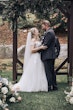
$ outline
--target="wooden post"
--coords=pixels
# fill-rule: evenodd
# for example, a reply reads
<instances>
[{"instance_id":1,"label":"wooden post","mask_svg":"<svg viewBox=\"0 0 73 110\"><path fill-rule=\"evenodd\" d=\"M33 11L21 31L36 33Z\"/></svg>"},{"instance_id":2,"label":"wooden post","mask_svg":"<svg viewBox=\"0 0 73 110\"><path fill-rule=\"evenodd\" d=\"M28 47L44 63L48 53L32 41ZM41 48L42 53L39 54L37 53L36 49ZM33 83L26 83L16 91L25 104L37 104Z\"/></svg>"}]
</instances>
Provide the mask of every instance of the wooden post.
<instances>
[{"instance_id":1,"label":"wooden post","mask_svg":"<svg viewBox=\"0 0 73 110\"><path fill-rule=\"evenodd\" d=\"M70 77L69 80L70 78L69 82L71 86L72 85L73 75L73 1L71 1L71 7L70 20L70 33L69 46L69 62L70 64L69 69L69 73Z\"/></svg>"},{"instance_id":2,"label":"wooden post","mask_svg":"<svg viewBox=\"0 0 73 110\"><path fill-rule=\"evenodd\" d=\"M13 80L14 82L17 78L17 17L15 17L15 19L13 21Z\"/></svg>"},{"instance_id":3,"label":"wooden post","mask_svg":"<svg viewBox=\"0 0 73 110\"><path fill-rule=\"evenodd\" d=\"M67 45L68 50L67 55L68 53L67 57L68 55L68 78L67 76L68 80L68 84L69 82L69 75L70 77L69 73L70 63L69 59L70 61L69 57L70 59L69 54L70 46L69 48L70 40L70 17L69 15L67 24L68 32L68 47Z\"/></svg>"}]
</instances>

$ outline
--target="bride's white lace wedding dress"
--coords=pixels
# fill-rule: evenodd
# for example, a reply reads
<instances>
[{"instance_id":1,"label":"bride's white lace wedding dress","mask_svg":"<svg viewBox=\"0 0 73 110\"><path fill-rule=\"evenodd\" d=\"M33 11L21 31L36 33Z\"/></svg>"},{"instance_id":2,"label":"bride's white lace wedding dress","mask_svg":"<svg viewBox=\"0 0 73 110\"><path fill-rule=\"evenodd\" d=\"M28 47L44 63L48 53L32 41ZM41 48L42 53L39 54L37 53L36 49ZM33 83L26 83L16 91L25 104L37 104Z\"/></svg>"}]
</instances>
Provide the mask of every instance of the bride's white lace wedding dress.
<instances>
[{"instance_id":1,"label":"bride's white lace wedding dress","mask_svg":"<svg viewBox=\"0 0 73 110\"><path fill-rule=\"evenodd\" d=\"M13 89L17 91L18 89L18 91L31 92L46 91L48 91L48 86L45 72L43 63L42 62L40 57L40 53L36 52L38 53L32 53L30 57L29 61L25 69L24 70L23 74L20 79L18 83L16 83L13 87ZM40 42L38 41L37 40L34 44L32 41L32 45L35 45L36 47L40 46Z\"/></svg>"}]
</instances>

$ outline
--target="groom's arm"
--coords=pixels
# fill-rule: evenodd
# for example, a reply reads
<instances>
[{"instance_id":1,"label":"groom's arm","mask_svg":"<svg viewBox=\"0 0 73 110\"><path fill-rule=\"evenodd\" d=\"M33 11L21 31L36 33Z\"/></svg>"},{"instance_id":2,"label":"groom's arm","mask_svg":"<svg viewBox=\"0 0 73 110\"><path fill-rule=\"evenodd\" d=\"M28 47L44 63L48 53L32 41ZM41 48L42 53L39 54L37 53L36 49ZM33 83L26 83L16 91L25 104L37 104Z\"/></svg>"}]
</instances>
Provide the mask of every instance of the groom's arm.
<instances>
[{"instance_id":1,"label":"groom's arm","mask_svg":"<svg viewBox=\"0 0 73 110\"><path fill-rule=\"evenodd\" d=\"M36 47L32 45L31 46L31 52L34 53L39 52L47 48L47 46L44 46L42 45L38 47Z\"/></svg>"}]
</instances>

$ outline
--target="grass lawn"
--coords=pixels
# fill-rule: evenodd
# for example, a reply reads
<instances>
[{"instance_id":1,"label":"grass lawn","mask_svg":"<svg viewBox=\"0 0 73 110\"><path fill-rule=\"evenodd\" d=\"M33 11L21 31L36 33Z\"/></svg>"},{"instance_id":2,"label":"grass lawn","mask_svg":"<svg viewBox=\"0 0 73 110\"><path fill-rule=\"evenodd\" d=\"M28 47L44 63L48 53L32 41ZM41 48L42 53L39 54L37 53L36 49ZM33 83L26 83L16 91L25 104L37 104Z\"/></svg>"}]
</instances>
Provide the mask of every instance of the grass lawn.
<instances>
[{"instance_id":1,"label":"grass lawn","mask_svg":"<svg viewBox=\"0 0 73 110\"><path fill-rule=\"evenodd\" d=\"M64 90L67 90L69 88L67 82L67 77L65 76L57 76L58 89L59 87L58 91L49 92L45 92L31 93L20 93L21 97L22 97L22 101L20 103L12 104L9 105L9 109L12 110L73 110L73 105L71 105L65 101L65 97L66 95L64 94ZM10 72L3 72L1 73L0 71L0 73L2 76L3 77L8 77L9 80L12 80L12 73ZM1 107L0 109L1 110Z\"/></svg>"}]
</instances>

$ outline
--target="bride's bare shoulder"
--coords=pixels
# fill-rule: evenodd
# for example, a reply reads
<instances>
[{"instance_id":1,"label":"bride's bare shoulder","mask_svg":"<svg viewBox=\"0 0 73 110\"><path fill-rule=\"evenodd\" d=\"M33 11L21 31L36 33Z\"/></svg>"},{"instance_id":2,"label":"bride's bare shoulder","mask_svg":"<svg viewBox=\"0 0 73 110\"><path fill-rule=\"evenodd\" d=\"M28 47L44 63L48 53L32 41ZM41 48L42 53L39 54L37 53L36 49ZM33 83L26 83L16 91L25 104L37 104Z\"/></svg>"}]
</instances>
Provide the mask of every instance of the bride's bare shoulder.
<instances>
[{"instance_id":1,"label":"bride's bare shoulder","mask_svg":"<svg viewBox=\"0 0 73 110\"><path fill-rule=\"evenodd\" d=\"M33 46L35 43L35 39L33 37L31 40L31 45Z\"/></svg>"}]
</instances>

